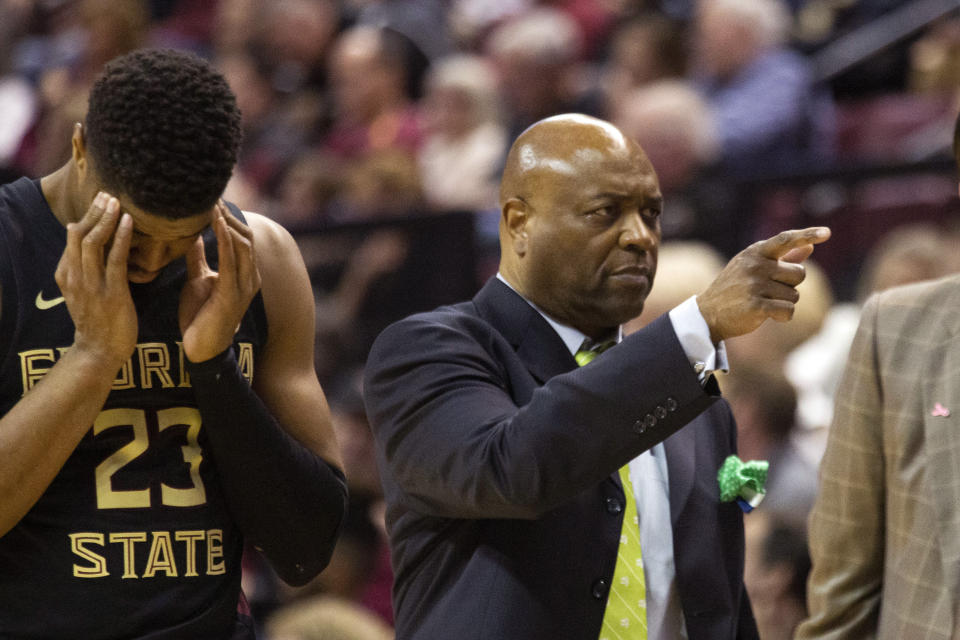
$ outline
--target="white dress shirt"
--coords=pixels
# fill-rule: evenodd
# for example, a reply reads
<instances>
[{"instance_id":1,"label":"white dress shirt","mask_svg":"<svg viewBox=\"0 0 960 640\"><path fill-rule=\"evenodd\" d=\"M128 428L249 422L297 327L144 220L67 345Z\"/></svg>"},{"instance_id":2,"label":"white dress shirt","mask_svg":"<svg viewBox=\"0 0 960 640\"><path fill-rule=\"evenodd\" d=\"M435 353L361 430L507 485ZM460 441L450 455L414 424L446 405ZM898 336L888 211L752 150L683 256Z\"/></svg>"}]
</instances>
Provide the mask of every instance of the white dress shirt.
<instances>
[{"instance_id":1,"label":"white dress shirt","mask_svg":"<svg viewBox=\"0 0 960 640\"><path fill-rule=\"evenodd\" d=\"M684 640L688 638L676 584L669 496L668 468L663 444L659 443L629 462L630 479L633 484L638 516L646 589L648 640ZM669 312L670 321L690 363L702 381L715 370L728 370L725 346L722 342L715 347L710 338L709 329L699 310L695 296L688 299ZM527 300L554 329L572 354L578 351L587 337L580 331L556 321ZM617 343L623 338L621 328L617 336ZM497 278L510 286L498 272Z\"/></svg>"}]
</instances>

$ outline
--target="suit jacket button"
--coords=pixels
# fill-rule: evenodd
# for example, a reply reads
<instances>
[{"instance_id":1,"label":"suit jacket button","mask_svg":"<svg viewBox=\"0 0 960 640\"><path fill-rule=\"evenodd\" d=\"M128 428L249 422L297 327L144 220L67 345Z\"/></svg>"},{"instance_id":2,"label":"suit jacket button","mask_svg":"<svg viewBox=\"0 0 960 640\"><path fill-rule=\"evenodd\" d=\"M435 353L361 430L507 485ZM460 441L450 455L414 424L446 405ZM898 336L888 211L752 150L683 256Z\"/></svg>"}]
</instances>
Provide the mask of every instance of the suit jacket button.
<instances>
[{"instance_id":1,"label":"suit jacket button","mask_svg":"<svg viewBox=\"0 0 960 640\"><path fill-rule=\"evenodd\" d=\"M592 594L594 598L599 600L605 598L607 594L609 586L606 580L601 578L595 581L592 586Z\"/></svg>"},{"instance_id":2,"label":"suit jacket button","mask_svg":"<svg viewBox=\"0 0 960 640\"><path fill-rule=\"evenodd\" d=\"M612 497L608 497L605 501L606 511L610 514L616 515L623 511L623 506L617 499Z\"/></svg>"},{"instance_id":3,"label":"suit jacket button","mask_svg":"<svg viewBox=\"0 0 960 640\"><path fill-rule=\"evenodd\" d=\"M653 414L659 419L663 420L662 419L666 418L667 414L667 410L663 406L659 405L655 407Z\"/></svg>"},{"instance_id":4,"label":"suit jacket button","mask_svg":"<svg viewBox=\"0 0 960 640\"><path fill-rule=\"evenodd\" d=\"M670 412L676 411L678 407L678 403L676 399L671 396L666 399L666 409Z\"/></svg>"},{"instance_id":5,"label":"suit jacket button","mask_svg":"<svg viewBox=\"0 0 960 640\"><path fill-rule=\"evenodd\" d=\"M632 426L632 430L639 435L644 433L646 429L643 420L637 420Z\"/></svg>"},{"instance_id":6,"label":"suit jacket button","mask_svg":"<svg viewBox=\"0 0 960 640\"><path fill-rule=\"evenodd\" d=\"M656 425L658 419L654 415L650 414L646 414L643 420L644 430L650 429Z\"/></svg>"}]
</instances>

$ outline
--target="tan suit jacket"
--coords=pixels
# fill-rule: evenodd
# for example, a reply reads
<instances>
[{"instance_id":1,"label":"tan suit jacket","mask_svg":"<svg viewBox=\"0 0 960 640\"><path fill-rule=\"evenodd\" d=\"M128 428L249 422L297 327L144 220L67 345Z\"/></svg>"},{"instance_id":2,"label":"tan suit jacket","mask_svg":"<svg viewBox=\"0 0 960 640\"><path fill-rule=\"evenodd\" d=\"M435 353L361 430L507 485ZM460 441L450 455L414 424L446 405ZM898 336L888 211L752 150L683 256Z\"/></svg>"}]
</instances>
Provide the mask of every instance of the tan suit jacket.
<instances>
[{"instance_id":1,"label":"tan suit jacket","mask_svg":"<svg viewBox=\"0 0 960 640\"><path fill-rule=\"evenodd\" d=\"M875 296L866 304L836 401L836 410L820 472L820 490L810 521L810 543L813 567L808 586L810 617L798 630L797 638L877 638L893 640L947 639L960 637L956 607L960 593L960 276L898 288Z\"/></svg>"}]
</instances>

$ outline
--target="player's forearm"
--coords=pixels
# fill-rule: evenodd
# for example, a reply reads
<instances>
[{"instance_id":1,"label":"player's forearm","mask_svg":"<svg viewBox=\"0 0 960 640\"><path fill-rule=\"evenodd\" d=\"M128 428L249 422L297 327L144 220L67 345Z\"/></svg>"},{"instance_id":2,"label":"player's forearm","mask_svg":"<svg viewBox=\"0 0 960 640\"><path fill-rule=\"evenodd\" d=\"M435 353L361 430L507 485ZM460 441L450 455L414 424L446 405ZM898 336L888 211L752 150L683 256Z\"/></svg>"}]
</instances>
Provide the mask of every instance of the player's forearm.
<instances>
[{"instance_id":1,"label":"player's forearm","mask_svg":"<svg viewBox=\"0 0 960 640\"><path fill-rule=\"evenodd\" d=\"M108 395L119 364L115 367L105 358L73 347L50 370L0 421L0 500L0 536L5 534L18 523L45 491L95 420Z\"/></svg>"},{"instance_id":2,"label":"player's forearm","mask_svg":"<svg viewBox=\"0 0 960 640\"><path fill-rule=\"evenodd\" d=\"M281 578L293 585L305 583L327 566L346 512L346 484L341 472L288 434L277 422L240 373L231 349L220 356L200 364L189 363L188 367L211 450L231 510L246 538L266 555Z\"/></svg>"}]
</instances>

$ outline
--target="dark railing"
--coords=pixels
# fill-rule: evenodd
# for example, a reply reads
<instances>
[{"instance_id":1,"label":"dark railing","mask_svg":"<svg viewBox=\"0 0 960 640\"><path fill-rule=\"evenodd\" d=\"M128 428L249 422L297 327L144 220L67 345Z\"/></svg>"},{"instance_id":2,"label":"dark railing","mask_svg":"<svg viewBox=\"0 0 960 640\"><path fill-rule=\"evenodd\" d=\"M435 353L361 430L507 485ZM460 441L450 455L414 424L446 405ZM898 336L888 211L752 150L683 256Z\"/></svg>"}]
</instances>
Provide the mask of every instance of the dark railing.
<instances>
[{"instance_id":1,"label":"dark railing","mask_svg":"<svg viewBox=\"0 0 960 640\"><path fill-rule=\"evenodd\" d=\"M831 42L812 56L816 80L827 81L870 58L886 48L908 37L938 19L960 8L960 0L914 0L886 14Z\"/></svg>"}]
</instances>

